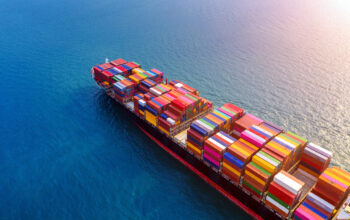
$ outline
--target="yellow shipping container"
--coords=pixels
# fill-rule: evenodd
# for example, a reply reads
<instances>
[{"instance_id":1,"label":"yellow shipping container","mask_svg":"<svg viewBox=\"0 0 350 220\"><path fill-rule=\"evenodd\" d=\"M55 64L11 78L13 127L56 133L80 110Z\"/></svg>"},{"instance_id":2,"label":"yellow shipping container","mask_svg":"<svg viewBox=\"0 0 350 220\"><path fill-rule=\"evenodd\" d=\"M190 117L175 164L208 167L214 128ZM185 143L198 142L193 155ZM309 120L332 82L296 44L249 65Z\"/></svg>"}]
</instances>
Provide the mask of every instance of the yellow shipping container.
<instances>
[{"instance_id":1,"label":"yellow shipping container","mask_svg":"<svg viewBox=\"0 0 350 220\"><path fill-rule=\"evenodd\" d=\"M198 152L196 153L201 154L201 149L199 149L193 145L191 143L187 142L187 147L194 152Z\"/></svg>"},{"instance_id":2,"label":"yellow shipping container","mask_svg":"<svg viewBox=\"0 0 350 220\"><path fill-rule=\"evenodd\" d=\"M152 125L157 126L157 118L158 120L157 116L155 116L151 113L149 111L145 110L145 119L152 124Z\"/></svg>"},{"instance_id":3,"label":"yellow shipping container","mask_svg":"<svg viewBox=\"0 0 350 220\"><path fill-rule=\"evenodd\" d=\"M252 161L267 171L271 173L275 173L276 169L276 167L271 164L263 159L256 155L254 156L253 157Z\"/></svg>"},{"instance_id":4,"label":"yellow shipping container","mask_svg":"<svg viewBox=\"0 0 350 220\"><path fill-rule=\"evenodd\" d=\"M224 162L222 163L223 167L224 167L231 171L231 172L235 174L239 177L241 176L241 172L235 169L228 164Z\"/></svg>"},{"instance_id":5,"label":"yellow shipping container","mask_svg":"<svg viewBox=\"0 0 350 220\"><path fill-rule=\"evenodd\" d=\"M158 126L159 129L168 135L170 135L169 131L166 130L160 126Z\"/></svg>"},{"instance_id":6,"label":"yellow shipping container","mask_svg":"<svg viewBox=\"0 0 350 220\"><path fill-rule=\"evenodd\" d=\"M254 150L257 151L259 148L247 141L241 138L240 137L239 141L247 145Z\"/></svg>"},{"instance_id":7,"label":"yellow shipping container","mask_svg":"<svg viewBox=\"0 0 350 220\"><path fill-rule=\"evenodd\" d=\"M141 72L145 72L143 69L139 68L134 68L136 69L132 69L131 72L133 74L134 74Z\"/></svg>"},{"instance_id":8,"label":"yellow shipping container","mask_svg":"<svg viewBox=\"0 0 350 220\"><path fill-rule=\"evenodd\" d=\"M131 76L133 75L129 76L129 80L130 79L138 84L139 84L140 81L133 76Z\"/></svg>"},{"instance_id":9,"label":"yellow shipping container","mask_svg":"<svg viewBox=\"0 0 350 220\"><path fill-rule=\"evenodd\" d=\"M252 173L249 171L245 171L245 175L247 175L254 179L256 181L263 185L263 186L266 185L266 181L265 183L263 180L256 176Z\"/></svg>"},{"instance_id":10,"label":"yellow shipping container","mask_svg":"<svg viewBox=\"0 0 350 220\"><path fill-rule=\"evenodd\" d=\"M337 171L332 169L333 168L329 168L325 170L324 173L329 176L348 186L350 185L350 182L348 181L349 180L343 177L338 175Z\"/></svg>"},{"instance_id":11,"label":"yellow shipping container","mask_svg":"<svg viewBox=\"0 0 350 220\"><path fill-rule=\"evenodd\" d=\"M344 170L338 167L332 167L332 173L333 171L336 176L337 174L337 176L345 181L350 183L350 174Z\"/></svg>"}]
</instances>

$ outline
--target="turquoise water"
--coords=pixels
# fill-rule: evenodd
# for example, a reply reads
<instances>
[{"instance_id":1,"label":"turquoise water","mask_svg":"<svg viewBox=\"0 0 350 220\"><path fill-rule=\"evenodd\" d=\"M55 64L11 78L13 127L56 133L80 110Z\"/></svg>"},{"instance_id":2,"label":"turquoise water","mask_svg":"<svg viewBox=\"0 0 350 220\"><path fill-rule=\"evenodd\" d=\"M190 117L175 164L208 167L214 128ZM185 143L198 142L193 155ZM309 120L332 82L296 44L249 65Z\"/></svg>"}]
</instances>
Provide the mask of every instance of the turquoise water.
<instances>
[{"instance_id":1,"label":"turquoise water","mask_svg":"<svg viewBox=\"0 0 350 220\"><path fill-rule=\"evenodd\" d=\"M1 1L0 14L0 64L1 70L0 103L0 219L165 219L248 219L247 215L153 143L129 120L129 116L119 108L96 87L90 76L89 70L94 64L103 62L106 57L111 59L121 57L139 62L146 68L157 68L165 72L169 79L179 79L198 89L201 95L210 99L218 106L226 102L231 102L262 118L295 132L336 153L332 164L340 166L350 171L350 110L350 1L325 0L303 1L258 0L246 1L229 0L203 1L140 0L122 1L114 0L62 1L34 0L30 2L22 0Z\"/></svg>"}]
</instances>

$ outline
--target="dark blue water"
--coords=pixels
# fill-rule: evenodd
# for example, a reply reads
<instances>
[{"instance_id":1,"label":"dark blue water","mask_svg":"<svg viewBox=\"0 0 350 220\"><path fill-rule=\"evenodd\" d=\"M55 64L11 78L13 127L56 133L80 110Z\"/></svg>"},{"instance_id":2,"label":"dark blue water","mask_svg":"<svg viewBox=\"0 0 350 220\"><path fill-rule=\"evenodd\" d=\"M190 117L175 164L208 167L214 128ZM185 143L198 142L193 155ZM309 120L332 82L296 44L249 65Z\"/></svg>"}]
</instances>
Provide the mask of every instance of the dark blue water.
<instances>
[{"instance_id":1,"label":"dark blue water","mask_svg":"<svg viewBox=\"0 0 350 220\"><path fill-rule=\"evenodd\" d=\"M47 0L13 0L0 2L0 65L1 73L0 96L0 219L162 219L166 218L175 219L248 219L247 215L158 147L131 122L128 114L119 108L96 87L89 74L92 65L103 62L106 57L111 59L121 57L139 62L147 69L155 67L163 71L171 79L175 78L186 82L199 90L201 95L210 99L218 106L226 102L232 102L250 112L306 137L336 153L332 164L346 168L349 172L350 158L350 95L350 4L347 0L295 1L266 0L241 1L231 0L203 1L141 0L120 1L116 0L59 1Z\"/></svg>"}]
</instances>

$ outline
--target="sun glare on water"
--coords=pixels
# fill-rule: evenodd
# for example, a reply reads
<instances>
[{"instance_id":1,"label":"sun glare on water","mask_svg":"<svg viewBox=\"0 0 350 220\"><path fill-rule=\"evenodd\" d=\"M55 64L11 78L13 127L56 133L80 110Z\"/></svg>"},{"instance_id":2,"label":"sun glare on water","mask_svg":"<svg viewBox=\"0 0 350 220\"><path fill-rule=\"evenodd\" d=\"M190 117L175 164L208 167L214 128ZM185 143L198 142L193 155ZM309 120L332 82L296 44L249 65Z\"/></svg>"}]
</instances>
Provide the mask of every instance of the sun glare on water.
<instances>
[{"instance_id":1,"label":"sun glare on water","mask_svg":"<svg viewBox=\"0 0 350 220\"><path fill-rule=\"evenodd\" d=\"M349 20L350 20L350 0L336 0L334 1L330 1L330 4L333 5L338 12L343 14L344 15L348 16Z\"/></svg>"}]
</instances>

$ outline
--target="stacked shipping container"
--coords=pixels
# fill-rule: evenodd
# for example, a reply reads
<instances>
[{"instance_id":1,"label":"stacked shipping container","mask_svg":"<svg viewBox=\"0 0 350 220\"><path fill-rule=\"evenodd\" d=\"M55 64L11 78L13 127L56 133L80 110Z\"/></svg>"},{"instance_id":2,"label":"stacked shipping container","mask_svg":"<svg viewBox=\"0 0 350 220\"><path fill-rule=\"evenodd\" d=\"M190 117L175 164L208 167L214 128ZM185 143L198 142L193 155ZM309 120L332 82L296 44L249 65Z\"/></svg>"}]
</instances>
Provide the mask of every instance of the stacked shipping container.
<instances>
[{"instance_id":1,"label":"stacked shipping container","mask_svg":"<svg viewBox=\"0 0 350 220\"><path fill-rule=\"evenodd\" d=\"M224 159L222 165L222 173L224 174L233 181L237 184L241 183L240 182L240 179L243 174L245 167L248 162L250 162L251 158L255 153L258 149L258 147L257 147L243 139L239 139L226 149L226 151L224 154Z\"/></svg>"},{"instance_id":2,"label":"stacked shipping container","mask_svg":"<svg viewBox=\"0 0 350 220\"><path fill-rule=\"evenodd\" d=\"M225 153L227 147L234 143L236 140L232 137L222 131L220 131L205 141L204 146L203 159L218 170L221 170L221 164L223 159L224 151Z\"/></svg>"},{"instance_id":3,"label":"stacked shipping container","mask_svg":"<svg viewBox=\"0 0 350 220\"><path fill-rule=\"evenodd\" d=\"M263 130L261 125L260 130L254 129L249 129L250 133L242 132L241 136L254 143L261 149L254 155L251 162L247 166L245 174L243 178L243 187L254 194L259 198L262 198L264 193L269 185L270 182L275 173L283 169L289 168L292 164L290 160L294 152L299 151L296 149L300 148L301 144L295 140L290 138L284 134L279 134L280 130L272 133ZM256 128L258 126L252 126L252 128ZM272 135L278 135L275 137ZM256 139L252 139L253 136ZM259 142L257 140L259 136ZM269 141L272 137L273 139Z\"/></svg>"},{"instance_id":4,"label":"stacked shipping container","mask_svg":"<svg viewBox=\"0 0 350 220\"><path fill-rule=\"evenodd\" d=\"M320 176L315 186L298 208L296 209L294 217L296 219L329 219L339 207L348 194L350 182L350 174L347 172L337 167L327 168Z\"/></svg>"},{"instance_id":5,"label":"stacked shipping container","mask_svg":"<svg viewBox=\"0 0 350 220\"><path fill-rule=\"evenodd\" d=\"M236 139L240 138L241 133L252 126L253 125L257 125L262 123L264 121L251 114L246 114L243 116L235 122L233 126L232 134Z\"/></svg>"},{"instance_id":6,"label":"stacked shipping container","mask_svg":"<svg viewBox=\"0 0 350 220\"><path fill-rule=\"evenodd\" d=\"M203 145L206 139L221 130L226 131L230 129L233 125L236 120L243 115L244 111L240 108L229 103L228 103L213 112L208 114L201 119L194 121L191 125L188 131L187 140L187 146L192 152L198 156L201 156L203 148Z\"/></svg>"},{"instance_id":7,"label":"stacked shipping container","mask_svg":"<svg viewBox=\"0 0 350 220\"><path fill-rule=\"evenodd\" d=\"M301 159L299 167L301 169L316 177L318 177L329 165L332 157L332 153L329 151L315 144L311 143L309 143L305 148L301 156Z\"/></svg>"},{"instance_id":8,"label":"stacked shipping container","mask_svg":"<svg viewBox=\"0 0 350 220\"><path fill-rule=\"evenodd\" d=\"M291 210L294 206L299 200L301 193L305 183L284 171L281 171L275 175L268 189L266 197L265 203L271 207L280 214L285 217L289 215Z\"/></svg>"}]
</instances>

